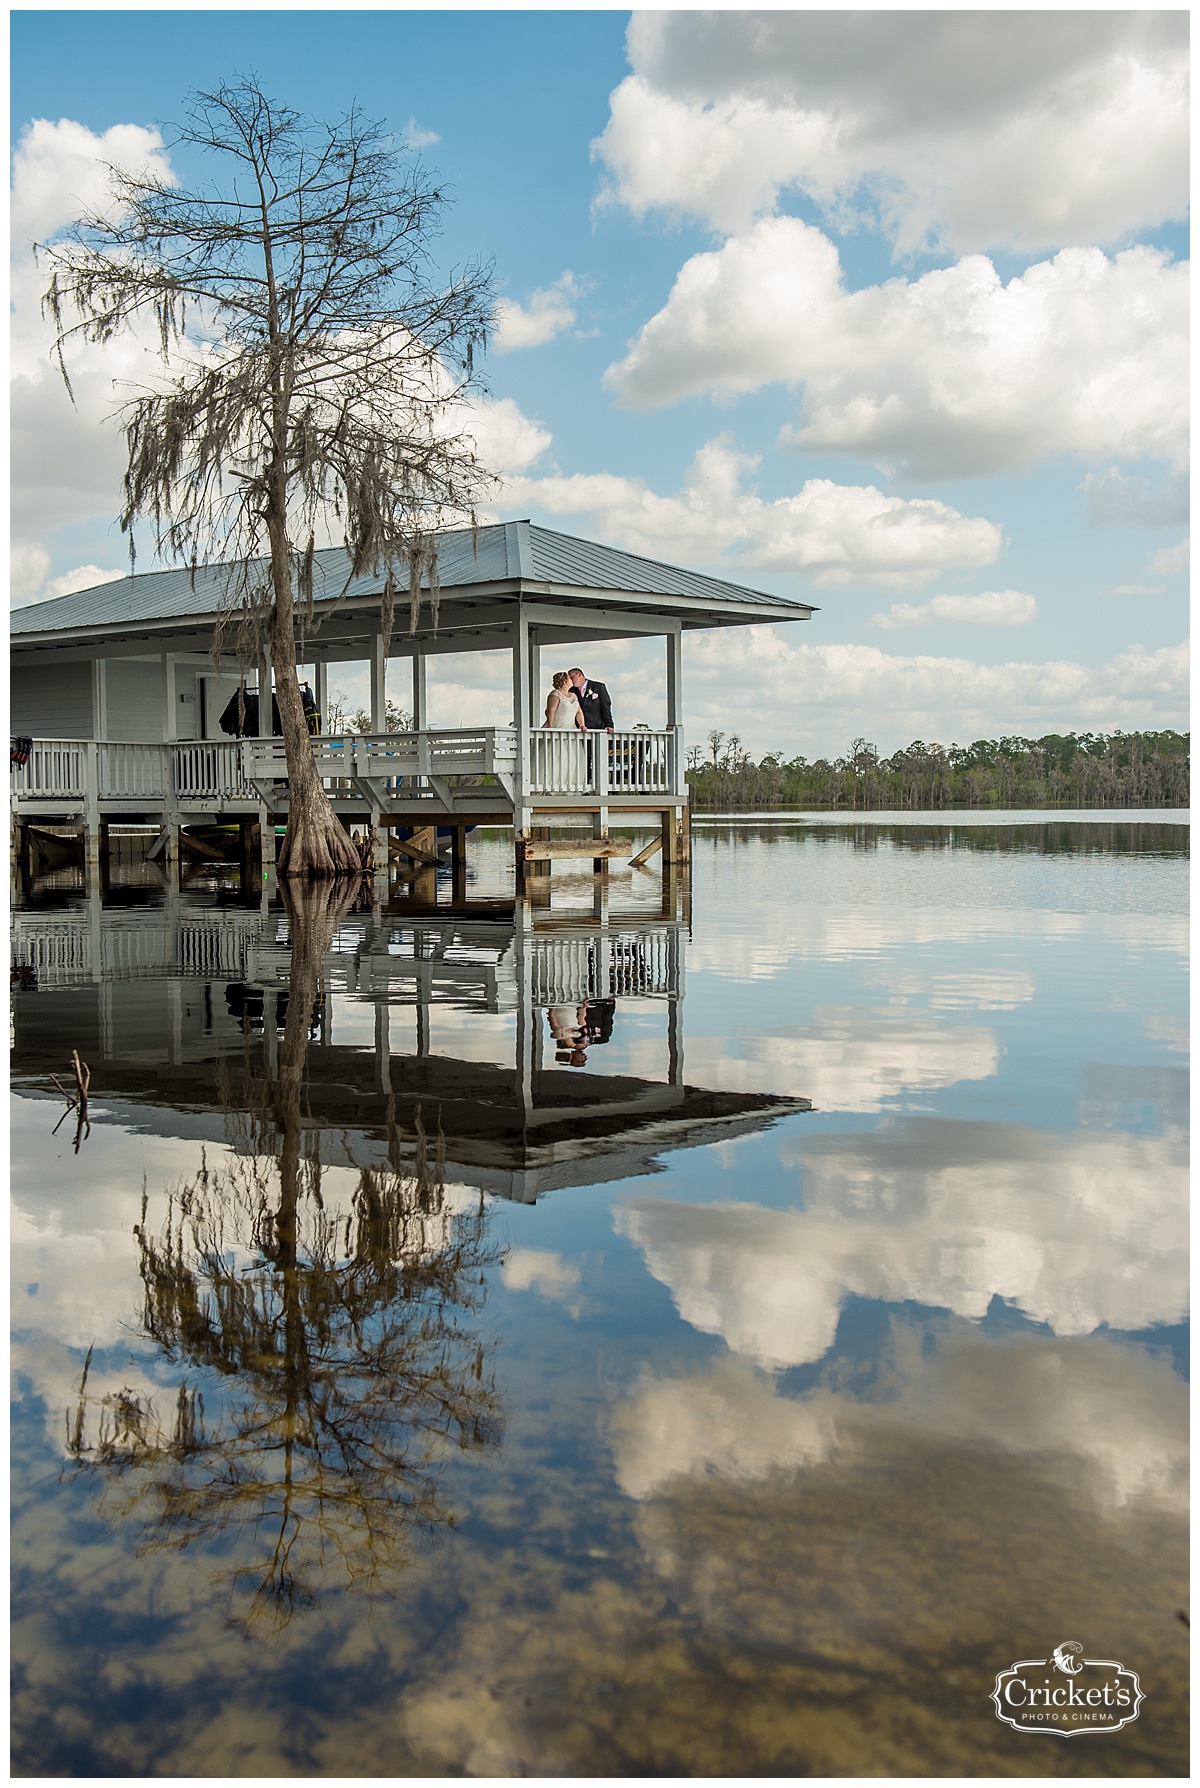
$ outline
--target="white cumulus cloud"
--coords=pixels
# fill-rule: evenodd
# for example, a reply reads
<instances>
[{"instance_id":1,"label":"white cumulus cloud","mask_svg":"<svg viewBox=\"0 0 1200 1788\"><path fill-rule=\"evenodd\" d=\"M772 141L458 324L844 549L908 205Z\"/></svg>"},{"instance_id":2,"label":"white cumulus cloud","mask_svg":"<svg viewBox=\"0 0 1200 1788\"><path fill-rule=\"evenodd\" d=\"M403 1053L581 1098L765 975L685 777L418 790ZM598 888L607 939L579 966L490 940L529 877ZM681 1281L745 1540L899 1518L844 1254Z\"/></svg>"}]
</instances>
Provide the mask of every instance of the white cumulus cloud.
<instances>
[{"instance_id":1,"label":"white cumulus cloud","mask_svg":"<svg viewBox=\"0 0 1200 1788\"><path fill-rule=\"evenodd\" d=\"M115 420L122 385L152 379L159 366L154 344L132 332L105 346L79 346L71 358L74 406L50 357L52 333L39 308L47 276L36 266L32 244L46 241L84 211L104 208L108 191L108 163L130 171L148 170L169 181L171 172L159 133L133 125L118 125L99 135L72 120L34 121L22 135L13 157L10 380L13 530L26 574L42 547L42 538L55 527L118 514L125 452Z\"/></svg>"},{"instance_id":2,"label":"white cumulus cloud","mask_svg":"<svg viewBox=\"0 0 1200 1788\"><path fill-rule=\"evenodd\" d=\"M740 567L809 573L823 587L855 583L907 587L923 584L947 567L978 567L995 561L1002 544L1001 528L985 518L967 517L938 500L892 497L873 487L842 485L823 478L809 479L795 495L768 501L743 488L743 476L756 470L758 459L738 453L723 436L702 446L686 474L681 492L660 497L641 480L608 473L542 477L514 484L511 494L526 498L555 515L582 515L600 537L649 556L713 563L727 557Z\"/></svg>"},{"instance_id":3,"label":"white cumulus cloud","mask_svg":"<svg viewBox=\"0 0 1200 1788\"><path fill-rule=\"evenodd\" d=\"M492 344L496 352L501 353L542 345L573 326L577 315L577 304L585 289L583 283L568 269L551 286L535 291L524 306L512 300L502 299L496 304L496 326Z\"/></svg>"},{"instance_id":4,"label":"white cumulus cloud","mask_svg":"<svg viewBox=\"0 0 1200 1788\"><path fill-rule=\"evenodd\" d=\"M1190 566L1190 542L1186 539L1172 547L1159 549L1154 555L1149 566L1150 575L1167 576L1186 574Z\"/></svg>"},{"instance_id":5,"label":"white cumulus cloud","mask_svg":"<svg viewBox=\"0 0 1200 1788\"><path fill-rule=\"evenodd\" d=\"M441 140L438 133L422 127L412 115L401 133L402 144L411 149L419 149L437 144Z\"/></svg>"},{"instance_id":6,"label":"white cumulus cloud","mask_svg":"<svg viewBox=\"0 0 1200 1788\"><path fill-rule=\"evenodd\" d=\"M871 616L871 624L883 630L907 629L946 621L954 623L994 627L1020 625L1037 619L1037 604L1034 596L1017 591L1009 590L968 595L939 595L920 605L894 604L888 611Z\"/></svg>"},{"instance_id":7,"label":"white cumulus cloud","mask_svg":"<svg viewBox=\"0 0 1200 1788\"><path fill-rule=\"evenodd\" d=\"M545 452L552 442L552 433L524 414L512 398L486 399L468 399L466 426L474 438L483 463L500 477L519 477Z\"/></svg>"},{"instance_id":8,"label":"white cumulus cloud","mask_svg":"<svg viewBox=\"0 0 1200 1788\"><path fill-rule=\"evenodd\" d=\"M1189 518L1189 490L1187 470L1183 469L1170 474L1158 483L1141 476L1124 473L1119 466L1111 465L1085 475L1080 487L1084 493L1086 521L1092 526L1125 525L1156 527L1186 523Z\"/></svg>"},{"instance_id":9,"label":"white cumulus cloud","mask_svg":"<svg viewBox=\"0 0 1200 1788\"><path fill-rule=\"evenodd\" d=\"M888 752L916 738L962 741L1014 732L1035 737L1052 730L1131 730L1187 725L1190 657L1186 643L1150 651L1136 645L1097 665L1070 660L1008 660L994 665L960 656L891 652L870 644L794 643L783 627L738 629L736 635L697 635L687 641L688 723L700 732L734 723L752 752L783 748L826 752L831 739L850 739L863 732L863 715L870 715L874 743Z\"/></svg>"},{"instance_id":10,"label":"white cumulus cloud","mask_svg":"<svg viewBox=\"0 0 1200 1788\"><path fill-rule=\"evenodd\" d=\"M642 215L655 208L700 219L725 232L742 230L789 189L814 201L836 223L878 222L902 253L929 245L960 252L992 247L1034 251L1082 241L1119 242L1129 234L1187 214L1189 116L1186 14L1166 12L658 12L635 13L627 35L631 75L612 93L610 121L593 149L608 169L607 197Z\"/></svg>"},{"instance_id":11,"label":"white cumulus cloud","mask_svg":"<svg viewBox=\"0 0 1200 1788\"><path fill-rule=\"evenodd\" d=\"M1188 268L1152 247L1134 247L1109 258L1099 248L1070 248L1005 283L990 260L975 254L948 268L851 292L845 287L837 248L822 232L798 219L779 216L685 262L663 307L605 377L626 405L652 408L696 393L730 397L780 381L804 386L798 425L784 432L784 444L809 451L855 453L904 476L978 475L1026 467L1048 454L1071 453L1086 459L1160 458L1181 465L1187 451L1187 390L1179 371L1187 352Z\"/></svg>"}]
</instances>

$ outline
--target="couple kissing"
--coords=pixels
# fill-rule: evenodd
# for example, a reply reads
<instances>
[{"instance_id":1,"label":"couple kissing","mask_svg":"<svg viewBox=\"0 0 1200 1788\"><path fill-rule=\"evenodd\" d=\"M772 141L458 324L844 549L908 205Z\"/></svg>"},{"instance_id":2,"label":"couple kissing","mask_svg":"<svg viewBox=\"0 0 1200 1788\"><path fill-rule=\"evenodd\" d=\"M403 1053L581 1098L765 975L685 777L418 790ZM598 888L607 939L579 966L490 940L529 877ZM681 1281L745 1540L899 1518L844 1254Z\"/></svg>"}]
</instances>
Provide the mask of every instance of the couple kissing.
<instances>
[{"instance_id":1,"label":"couple kissing","mask_svg":"<svg viewBox=\"0 0 1200 1788\"><path fill-rule=\"evenodd\" d=\"M544 726L553 729L577 728L582 731L613 730L613 719L609 692L604 684L587 678L581 669L574 668L569 671L560 671L553 676L551 689L547 697Z\"/></svg>"}]
</instances>

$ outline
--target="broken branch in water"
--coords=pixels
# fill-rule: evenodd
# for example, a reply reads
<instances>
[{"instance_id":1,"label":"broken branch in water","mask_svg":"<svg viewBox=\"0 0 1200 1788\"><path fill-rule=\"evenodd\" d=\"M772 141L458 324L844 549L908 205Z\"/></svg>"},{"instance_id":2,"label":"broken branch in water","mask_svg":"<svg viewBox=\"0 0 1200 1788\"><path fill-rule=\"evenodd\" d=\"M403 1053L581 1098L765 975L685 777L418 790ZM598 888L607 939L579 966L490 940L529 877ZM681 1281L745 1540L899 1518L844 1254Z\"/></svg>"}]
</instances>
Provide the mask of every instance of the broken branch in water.
<instances>
[{"instance_id":1,"label":"broken branch in water","mask_svg":"<svg viewBox=\"0 0 1200 1788\"><path fill-rule=\"evenodd\" d=\"M90 1085L90 1066L82 1061L76 1048L71 1051L71 1062L75 1078L76 1091L72 1095L52 1073L51 1080L67 1102L66 1108L51 1133L56 1134L64 1119L73 1111L77 1112L77 1126L74 1141L74 1152L78 1154L81 1143L90 1133L90 1122L88 1112L88 1097Z\"/></svg>"}]
</instances>

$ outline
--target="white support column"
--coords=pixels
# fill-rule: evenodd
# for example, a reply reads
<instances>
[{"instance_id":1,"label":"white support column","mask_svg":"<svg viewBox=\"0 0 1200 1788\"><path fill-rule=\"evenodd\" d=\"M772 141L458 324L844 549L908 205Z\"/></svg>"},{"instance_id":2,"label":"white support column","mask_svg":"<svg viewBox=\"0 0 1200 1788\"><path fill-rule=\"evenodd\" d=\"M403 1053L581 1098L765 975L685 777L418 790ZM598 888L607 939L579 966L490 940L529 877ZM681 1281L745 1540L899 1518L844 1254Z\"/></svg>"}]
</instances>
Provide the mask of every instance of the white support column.
<instances>
[{"instance_id":1,"label":"white support column","mask_svg":"<svg viewBox=\"0 0 1200 1788\"><path fill-rule=\"evenodd\" d=\"M682 676L681 627L677 624L666 636L666 724L669 729L682 725Z\"/></svg>"},{"instance_id":2,"label":"white support column","mask_svg":"<svg viewBox=\"0 0 1200 1788\"><path fill-rule=\"evenodd\" d=\"M682 680L681 625L677 623L666 639L666 728L674 734L671 750L671 793L678 797L686 792L684 737L682 727Z\"/></svg>"},{"instance_id":3,"label":"white support column","mask_svg":"<svg viewBox=\"0 0 1200 1788\"><path fill-rule=\"evenodd\" d=\"M273 736L272 687L272 670L269 656L264 653L259 656L257 665L258 687L258 737L269 738Z\"/></svg>"},{"instance_id":4,"label":"white support column","mask_svg":"<svg viewBox=\"0 0 1200 1788\"><path fill-rule=\"evenodd\" d=\"M324 657L314 659L314 694L320 719L321 733L325 734L328 730L328 663Z\"/></svg>"},{"instance_id":5,"label":"white support column","mask_svg":"<svg viewBox=\"0 0 1200 1788\"><path fill-rule=\"evenodd\" d=\"M414 730L419 731L424 730L428 725L428 702L426 657L424 652L418 648L414 652L412 660L412 709Z\"/></svg>"},{"instance_id":6,"label":"white support column","mask_svg":"<svg viewBox=\"0 0 1200 1788\"><path fill-rule=\"evenodd\" d=\"M371 636L370 647L370 707L372 732L379 734L387 731L386 710L386 664L381 626L376 622Z\"/></svg>"},{"instance_id":7,"label":"white support column","mask_svg":"<svg viewBox=\"0 0 1200 1788\"><path fill-rule=\"evenodd\" d=\"M537 628L530 627L530 697L528 713L528 724L532 727L540 726L542 718L542 689L541 648Z\"/></svg>"},{"instance_id":8,"label":"white support column","mask_svg":"<svg viewBox=\"0 0 1200 1788\"><path fill-rule=\"evenodd\" d=\"M529 725L531 677L530 627L525 611L519 606L512 627L513 711L517 735L517 748L514 783L514 825L518 837L525 829L528 822L527 795L529 775Z\"/></svg>"},{"instance_id":9,"label":"white support column","mask_svg":"<svg viewBox=\"0 0 1200 1788\"><path fill-rule=\"evenodd\" d=\"M92 662L92 704L93 718L92 737L98 741L108 740L107 659L99 657Z\"/></svg>"},{"instance_id":10,"label":"white support column","mask_svg":"<svg viewBox=\"0 0 1200 1788\"><path fill-rule=\"evenodd\" d=\"M164 713L164 741L173 742L178 738L178 708L175 669L175 656L171 653L164 653L161 658Z\"/></svg>"}]
</instances>

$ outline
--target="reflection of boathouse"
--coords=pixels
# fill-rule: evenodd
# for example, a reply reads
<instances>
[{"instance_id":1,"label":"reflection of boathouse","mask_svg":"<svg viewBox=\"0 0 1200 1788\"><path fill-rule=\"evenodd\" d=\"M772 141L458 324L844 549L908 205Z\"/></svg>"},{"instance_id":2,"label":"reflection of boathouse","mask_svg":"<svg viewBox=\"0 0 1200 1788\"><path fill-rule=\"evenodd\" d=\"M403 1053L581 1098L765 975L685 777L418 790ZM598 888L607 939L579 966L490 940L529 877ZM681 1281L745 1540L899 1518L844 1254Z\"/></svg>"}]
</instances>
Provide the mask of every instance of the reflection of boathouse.
<instances>
[{"instance_id":1,"label":"reflection of boathouse","mask_svg":"<svg viewBox=\"0 0 1200 1788\"><path fill-rule=\"evenodd\" d=\"M419 1122L445 1137L447 1172L526 1203L548 1189L654 1172L658 1153L748 1131L809 1102L707 1090L686 1084L682 1017L686 932L674 917L571 918L519 905L515 922L373 912L349 914L340 924L313 1013L305 1074L305 1125L322 1132L325 1157L368 1163L383 1156L389 1123L413 1136ZM96 892L74 907L14 913L14 1071L47 1084L72 1046L90 1063L95 1104L130 1103L125 1118L157 1132L222 1136L222 1109L238 1109L271 1086L289 990L288 922L283 912L200 906L169 892L162 906L138 910L105 908ZM584 1070L565 1063L548 1016L557 1010L595 1019ZM637 1017L636 1057L622 1058L622 1042Z\"/></svg>"},{"instance_id":2,"label":"reflection of boathouse","mask_svg":"<svg viewBox=\"0 0 1200 1788\"><path fill-rule=\"evenodd\" d=\"M416 627L384 639L380 576L346 580L346 555L338 548L316 554L314 615L297 653L312 681L322 729L312 744L325 788L339 815L394 834L449 826L456 858L464 856L466 828L479 824L513 827L520 863L536 860L554 827L584 834L556 841L556 855L588 857L587 841L610 836L611 822L660 826L666 863L687 856L687 791L682 733L682 638L685 631L809 619L811 607L518 521L439 535L439 601L424 600ZM12 618L12 731L32 741L27 760L13 771L17 823L79 827L89 861L105 852L109 827L133 822L158 824L168 856L178 850L180 828L219 821L257 828L266 859L273 863L275 826L287 819L288 783L282 741L271 736L270 703L254 701L258 737L228 738L219 719L239 687L238 666L212 661L227 575L222 566L144 574L16 610ZM665 642L661 718L638 725L615 689L617 730L611 734L545 730L541 723L548 675L580 657L599 675L606 641L657 638ZM499 650L511 657L511 693L470 727L430 727L426 666L458 663L447 655ZM370 727L362 734L330 725L328 675L349 661L370 668ZM405 731L388 730L387 678L405 661L405 685L391 691L410 718ZM257 693L271 686L266 663L250 668L245 687Z\"/></svg>"}]
</instances>

